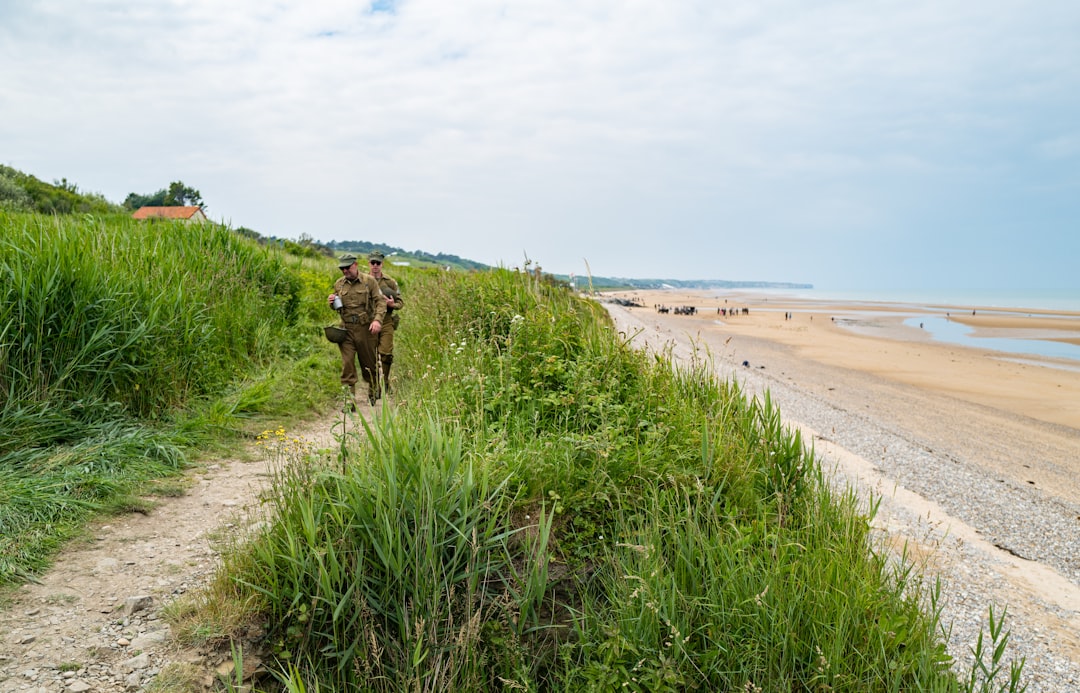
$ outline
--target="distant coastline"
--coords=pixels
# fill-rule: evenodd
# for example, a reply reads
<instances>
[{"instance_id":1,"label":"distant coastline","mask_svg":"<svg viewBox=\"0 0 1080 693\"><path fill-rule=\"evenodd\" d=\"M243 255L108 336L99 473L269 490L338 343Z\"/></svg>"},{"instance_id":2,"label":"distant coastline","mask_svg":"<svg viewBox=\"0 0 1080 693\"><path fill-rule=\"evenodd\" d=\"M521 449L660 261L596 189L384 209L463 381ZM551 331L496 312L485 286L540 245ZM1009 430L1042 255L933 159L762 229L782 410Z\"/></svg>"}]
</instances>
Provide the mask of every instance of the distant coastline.
<instances>
[{"instance_id":1,"label":"distant coastline","mask_svg":"<svg viewBox=\"0 0 1080 693\"><path fill-rule=\"evenodd\" d=\"M1080 312L1080 288L1062 289L980 289L976 288L942 289L834 289L794 290L774 287L768 294L775 297L818 302L856 303L865 305L890 304L932 308L957 309L965 307L969 309L1034 310Z\"/></svg>"},{"instance_id":2,"label":"distant coastline","mask_svg":"<svg viewBox=\"0 0 1080 693\"><path fill-rule=\"evenodd\" d=\"M827 318L829 326L856 334L897 340L970 347L1016 359L1040 359L1040 366L1075 371L1080 360L1080 290L968 290L816 291L781 289L737 289L682 290L660 289L647 291L637 289L623 290L638 306L662 304L695 306L706 317L730 304L748 308L754 319L725 320L725 329L748 325L761 316L770 330L777 327L775 317L783 315L781 325L790 330L800 323L799 317L817 315Z\"/></svg>"},{"instance_id":3,"label":"distant coastline","mask_svg":"<svg viewBox=\"0 0 1080 693\"><path fill-rule=\"evenodd\" d=\"M605 291L618 290L731 290L738 289L799 290L812 290L815 286L804 283L755 281L742 281L707 279L698 279L686 280L670 279L603 277L576 277L574 281L578 289L588 289L591 283L592 289ZM571 278L567 276L553 275L557 278L570 282Z\"/></svg>"},{"instance_id":4,"label":"distant coastline","mask_svg":"<svg viewBox=\"0 0 1080 693\"><path fill-rule=\"evenodd\" d=\"M1080 289L877 289L818 289L810 284L775 282L744 282L720 280L678 280L599 278L593 277L593 289L600 291L654 290L712 291L716 292L737 291L749 291L755 294L760 293L775 300L791 300L844 305L855 304L864 306L883 305L920 310L940 311L968 309L1011 311L1022 313L1029 311L1062 311L1080 314ZM588 289L582 278L577 277L577 289ZM622 282L615 289L604 282Z\"/></svg>"}]
</instances>

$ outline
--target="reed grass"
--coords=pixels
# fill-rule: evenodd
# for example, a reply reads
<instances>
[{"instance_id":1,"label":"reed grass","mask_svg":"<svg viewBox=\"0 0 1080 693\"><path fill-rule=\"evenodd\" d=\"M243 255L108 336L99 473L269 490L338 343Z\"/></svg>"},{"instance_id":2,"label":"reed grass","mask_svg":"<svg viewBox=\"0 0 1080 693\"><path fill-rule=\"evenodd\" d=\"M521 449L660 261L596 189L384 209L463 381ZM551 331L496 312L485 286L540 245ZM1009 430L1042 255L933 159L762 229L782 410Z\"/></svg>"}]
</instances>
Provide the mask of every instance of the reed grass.
<instances>
[{"instance_id":1,"label":"reed grass","mask_svg":"<svg viewBox=\"0 0 1080 693\"><path fill-rule=\"evenodd\" d=\"M260 596L270 621L290 625L276 632L279 657L290 659L293 653L319 657L320 665L329 669L336 686L391 690L405 684L448 690L464 681L484 680L483 652L479 646L478 624L500 594L482 580L500 571L508 558L500 556L507 499L502 488L476 473L464 455L459 438L442 435L432 421L411 431L396 430L390 422L368 432L376 450L369 463L350 465L346 470L302 464L286 466L274 481L274 524L251 545L253 554L234 566L238 583Z\"/></svg>"},{"instance_id":2,"label":"reed grass","mask_svg":"<svg viewBox=\"0 0 1080 693\"><path fill-rule=\"evenodd\" d=\"M3 337L0 349L0 388L8 394L7 402L81 403L86 409L117 404L136 417L151 417L192 397L204 395L235 379L238 356L258 363L276 352L272 345L280 328L296 324L300 315L300 288L278 258L219 225L141 224L121 217L107 221L93 217L77 219L0 213L0 225L6 230L0 245L0 271L5 276L0 312Z\"/></svg>"},{"instance_id":3,"label":"reed grass","mask_svg":"<svg viewBox=\"0 0 1080 693\"><path fill-rule=\"evenodd\" d=\"M385 406L362 436L343 436L336 464L298 456L282 468L269 498L270 526L231 552L213 590L247 600L252 618L267 628L285 689L401 691L454 690L687 690L980 691L1021 689L1019 663L1004 676L1001 620L991 627L990 664L959 673L947 652L937 604L938 588L872 540L868 514L850 493L833 493L806 443L786 427L770 399L747 399L734 382L716 383L706 356L677 368L668 354L647 355L629 348L629 336L616 334L601 308L538 276L499 270L486 274L396 271L409 285L410 309L397 341L395 404Z\"/></svg>"}]
</instances>

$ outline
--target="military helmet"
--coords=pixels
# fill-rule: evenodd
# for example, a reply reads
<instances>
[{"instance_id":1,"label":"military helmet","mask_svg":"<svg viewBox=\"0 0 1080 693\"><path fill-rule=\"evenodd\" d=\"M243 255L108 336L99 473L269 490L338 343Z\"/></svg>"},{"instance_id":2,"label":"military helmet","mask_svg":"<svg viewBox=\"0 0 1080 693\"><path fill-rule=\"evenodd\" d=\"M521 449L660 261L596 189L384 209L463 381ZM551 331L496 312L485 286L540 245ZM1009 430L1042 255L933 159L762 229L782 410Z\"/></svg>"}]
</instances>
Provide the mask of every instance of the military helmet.
<instances>
[{"instance_id":1,"label":"military helmet","mask_svg":"<svg viewBox=\"0 0 1080 693\"><path fill-rule=\"evenodd\" d=\"M335 325L332 325L324 327L324 335L330 342L338 344L345 342L348 337L348 331L344 328Z\"/></svg>"}]
</instances>

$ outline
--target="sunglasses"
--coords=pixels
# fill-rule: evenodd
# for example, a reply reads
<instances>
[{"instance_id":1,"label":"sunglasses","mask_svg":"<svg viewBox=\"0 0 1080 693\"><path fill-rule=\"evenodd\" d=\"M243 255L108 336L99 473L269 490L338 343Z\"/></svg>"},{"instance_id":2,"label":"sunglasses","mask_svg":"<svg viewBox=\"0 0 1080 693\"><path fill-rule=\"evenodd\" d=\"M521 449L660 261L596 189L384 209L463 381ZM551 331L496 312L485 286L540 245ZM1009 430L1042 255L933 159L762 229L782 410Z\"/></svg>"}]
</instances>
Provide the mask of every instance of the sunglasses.
<instances>
[{"instance_id":1,"label":"sunglasses","mask_svg":"<svg viewBox=\"0 0 1080 693\"><path fill-rule=\"evenodd\" d=\"M381 265L382 263L381 261L373 260L369 261L369 264L374 265Z\"/></svg>"}]
</instances>

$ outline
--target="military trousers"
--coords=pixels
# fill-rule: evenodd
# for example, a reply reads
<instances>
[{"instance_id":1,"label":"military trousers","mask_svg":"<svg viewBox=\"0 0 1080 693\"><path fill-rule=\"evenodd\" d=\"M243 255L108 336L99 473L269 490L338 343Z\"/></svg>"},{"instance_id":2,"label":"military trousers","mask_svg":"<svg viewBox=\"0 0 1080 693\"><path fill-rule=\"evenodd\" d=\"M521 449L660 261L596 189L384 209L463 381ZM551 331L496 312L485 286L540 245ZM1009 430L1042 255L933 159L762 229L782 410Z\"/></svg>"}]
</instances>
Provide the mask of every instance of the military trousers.
<instances>
[{"instance_id":1,"label":"military trousers","mask_svg":"<svg viewBox=\"0 0 1080 693\"><path fill-rule=\"evenodd\" d=\"M342 369L340 379L342 384L354 387L361 377L367 385L369 396L378 393L378 364L376 353L378 335L372 335L369 330L370 323L344 324L348 334L347 340L339 344L342 361Z\"/></svg>"}]
</instances>

